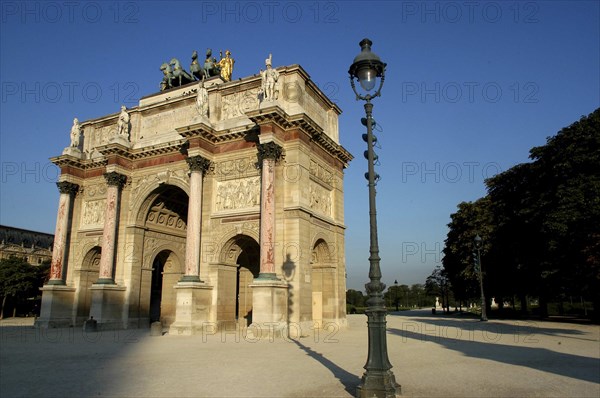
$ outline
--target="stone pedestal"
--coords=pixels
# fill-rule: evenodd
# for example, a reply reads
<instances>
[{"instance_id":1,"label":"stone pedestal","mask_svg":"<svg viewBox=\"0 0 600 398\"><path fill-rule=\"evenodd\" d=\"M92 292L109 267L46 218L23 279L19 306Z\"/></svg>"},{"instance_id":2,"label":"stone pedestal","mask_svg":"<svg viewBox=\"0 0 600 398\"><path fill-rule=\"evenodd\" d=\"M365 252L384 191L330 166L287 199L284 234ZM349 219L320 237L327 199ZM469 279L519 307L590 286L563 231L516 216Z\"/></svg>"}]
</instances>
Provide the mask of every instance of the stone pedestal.
<instances>
[{"instance_id":1,"label":"stone pedestal","mask_svg":"<svg viewBox=\"0 0 600 398\"><path fill-rule=\"evenodd\" d=\"M286 336L287 332L288 310L288 283L278 280L257 278L250 286L252 288L253 296L252 323L248 330L257 337L266 336L275 336L277 337Z\"/></svg>"},{"instance_id":2,"label":"stone pedestal","mask_svg":"<svg viewBox=\"0 0 600 398\"><path fill-rule=\"evenodd\" d=\"M68 327L73 326L73 302L76 288L61 285L46 285L41 289L43 293L40 316L35 322L35 327L42 328L49 328Z\"/></svg>"},{"instance_id":3,"label":"stone pedestal","mask_svg":"<svg viewBox=\"0 0 600 398\"><path fill-rule=\"evenodd\" d=\"M64 155L68 155L79 158L82 158L82 152L76 147L67 147L63 150L62 154Z\"/></svg>"},{"instance_id":4,"label":"stone pedestal","mask_svg":"<svg viewBox=\"0 0 600 398\"><path fill-rule=\"evenodd\" d=\"M183 282L183 281L174 286L177 296L175 322L172 323L169 330L169 335L191 335L201 333L204 328L211 327L211 331L214 325L211 325L210 311L212 303L212 294L213 286L200 282Z\"/></svg>"},{"instance_id":5,"label":"stone pedestal","mask_svg":"<svg viewBox=\"0 0 600 398\"><path fill-rule=\"evenodd\" d=\"M97 327L99 330L120 329L124 328L123 321L123 308L125 287L112 284L93 284L90 288L92 295L90 312L90 316L94 318L97 322Z\"/></svg>"}]
</instances>

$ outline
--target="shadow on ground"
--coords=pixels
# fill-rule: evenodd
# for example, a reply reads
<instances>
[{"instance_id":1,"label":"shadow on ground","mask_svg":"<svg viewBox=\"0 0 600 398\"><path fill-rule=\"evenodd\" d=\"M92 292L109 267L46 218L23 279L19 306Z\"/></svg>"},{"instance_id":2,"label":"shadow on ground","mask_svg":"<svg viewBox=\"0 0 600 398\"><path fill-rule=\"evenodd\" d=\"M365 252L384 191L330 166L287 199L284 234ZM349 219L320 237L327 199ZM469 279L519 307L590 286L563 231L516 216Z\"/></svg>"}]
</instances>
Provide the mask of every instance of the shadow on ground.
<instances>
[{"instance_id":1,"label":"shadow on ground","mask_svg":"<svg viewBox=\"0 0 600 398\"><path fill-rule=\"evenodd\" d=\"M322 354L315 351L296 340L291 340L309 356L314 359L329 370L340 382L344 387L347 392L353 396L355 395L357 386L360 384L361 380L359 377L347 371L328 359Z\"/></svg>"},{"instance_id":2,"label":"shadow on ground","mask_svg":"<svg viewBox=\"0 0 600 398\"><path fill-rule=\"evenodd\" d=\"M471 326L476 329L468 329L467 335L457 334L450 337L444 336L443 329L430 328L426 334L416 328L418 322L406 323L401 329L393 328L388 329L389 333L400 336L404 339L408 338L423 341L430 341L441 345L448 349L460 352L466 356L490 360L517 366L521 366L589 382L600 383L600 362L597 358L593 358L557 352L544 348L537 348L520 345L508 345L498 343L499 338L495 337L487 342L474 341L471 331L480 330L484 337L488 327L499 327L493 332L496 336L500 336L501 330L511 325L505 325L477 322L464 327L463 322L453 322L448 320L432 321L427 322L441 327L452 327L457 328L455 332L464 330ZM535 343L535 341L520 340L520 343ZM560 333L566 333L561 328ZM450 333L447 328L445 333ZM549 329L545 333L550 334Z\"/></svg>"}]
</instances>

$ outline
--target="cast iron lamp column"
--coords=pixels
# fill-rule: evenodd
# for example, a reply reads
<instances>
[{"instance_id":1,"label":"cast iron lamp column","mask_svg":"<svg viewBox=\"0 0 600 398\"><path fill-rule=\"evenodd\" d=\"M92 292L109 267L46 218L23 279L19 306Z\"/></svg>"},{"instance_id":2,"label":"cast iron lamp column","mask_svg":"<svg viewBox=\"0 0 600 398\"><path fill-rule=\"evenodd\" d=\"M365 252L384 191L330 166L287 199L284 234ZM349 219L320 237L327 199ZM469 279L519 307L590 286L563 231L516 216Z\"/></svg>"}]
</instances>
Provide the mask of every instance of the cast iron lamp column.
<instances>
[{"instance_id":1,"label":"cast iron lamp column","mask_svg":"<svg viewBox=\"0 0 600 398\"><path fill-rule=\"evenodd\" d=\"M399 305L398 288L398 281L396 280L395 279L394 284L395 289L394 292L395 292L394 297L396 309L396 311L399 311Z\"/></svg>"},{"instance_id":2,"label":"cast iron lamp column","mask_svg":"<svg viewBox=\"0 0 600 398\"><path fill-rule=\"evenodd\" d=\"M477 234L475 238L474 237L474 242L475 248L477 252L477 264L479 280L480 285L481 303L482 308L481 312L481 316L480 321L487 321L486 306L486 302L484 294L483 281L483 277L481 263L480 251L482 244L482 238Z\"/></svg>"},{"instance_id":3,"label":"cast iron lamp column","mask_svg":"<svg viewBox=\"0 0 600 398\"><path fill-rule=\"evenodd\" d=\"M370 51L372 43L369 39L363 39L359 44L361 48L361 53L355 59L349 70L351 85L357 99L366 101L365 105L367 134L366 139L368 147L365 156L368 161L368 171L367 175L369 191L370 241L369 274L370 282L365 285L368 296L366 314L368 318L368 358L364 367L365 371L360 384L357 388L357 398L392 398L400 395L400 386L396 383L394 374L391 370L392 366L388 358L386 328L386 311L383 293L385 286L381 281L382 276L381 272L377 232L376 205L376 194L375 185L379 177L374 170L374 163L375 155L373 149L374 137L372 131L373 124L371 100L379 96L383 84L386 64L382 62L378 56ZM361 87L367 92L364 96L357 92L354 79L358 80ZM377 78L380 78L379 88L372 96L369 92L376 86Z\"/></svg>"}]
</instances>

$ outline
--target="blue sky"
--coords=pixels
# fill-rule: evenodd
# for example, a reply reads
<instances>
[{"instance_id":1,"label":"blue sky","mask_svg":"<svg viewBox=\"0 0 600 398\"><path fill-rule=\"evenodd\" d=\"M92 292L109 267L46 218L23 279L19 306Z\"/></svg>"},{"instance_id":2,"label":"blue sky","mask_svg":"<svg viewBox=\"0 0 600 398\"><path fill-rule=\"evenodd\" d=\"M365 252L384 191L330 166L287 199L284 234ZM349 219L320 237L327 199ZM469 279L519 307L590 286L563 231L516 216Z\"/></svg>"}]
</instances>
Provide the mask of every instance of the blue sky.
<instances>
[{"instance_id":1,"label":"blue sky","mask_svg":"<svg viewBox=\"0 0 600 398\"><path fill-rule=\"evenodd\" d=\"M363 104L355 101L346 74L364 36L373 40L373 49L388 65L381 98L374 99L374 117L382 131L376 131L379 141L378 225L384 283L421 283L439 263L450 216L459 202L475 200L485 194L483 179L527 160L529 148L546 143L544 139L600 106L600 10L598 1L481 1L291 2L152 1L40 2L2 1L1 12L0 224L53 233L58 199L56 168L47 160L67 147L73 116L85 120L118 111L121 104L133 107L142 96L156 92L162 76L158 66L176 56L187 67L192 50L230 50L235 61L234 79L257 73L270 52L275 66L301 64L320 88L344 110L340 118L340 142L356 156L345 174L347 287L362 290L368 274L368 195L364 172Z\"/></svg>"}]
</instances>

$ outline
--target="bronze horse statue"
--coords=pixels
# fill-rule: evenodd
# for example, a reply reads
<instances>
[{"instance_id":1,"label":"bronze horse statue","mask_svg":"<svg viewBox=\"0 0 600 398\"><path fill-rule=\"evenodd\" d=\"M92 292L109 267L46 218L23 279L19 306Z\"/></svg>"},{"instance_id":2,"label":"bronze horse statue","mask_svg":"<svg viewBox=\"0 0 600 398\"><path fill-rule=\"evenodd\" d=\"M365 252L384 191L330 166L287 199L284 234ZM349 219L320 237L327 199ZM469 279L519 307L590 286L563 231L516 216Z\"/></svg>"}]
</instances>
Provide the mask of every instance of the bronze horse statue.
<instances>
[{"instance_id":1,"label":"bronze horse statue","mask_svg":"<svg viewBox=\"0 0 600 398\"><path fill-rule=\"evenodd\" d=\"M168 63L163 63L160 68L160 69L163 73L163 78L160 84L160 91L165 91L163 90L169 89L173 87L173 81L174 77L172 71L172 69Z\"/></svg>"},{"instance_id":2,"label":"bronze horse statue","mask_svg":"<svg viewBox=\"0 0 600 398\"><path fill-rule=\"evenodd\" d=\"M173 77L177 84L177 86L181 86L188 83L195 81L194 77L182 68L178 59L174 58L169 63L173 68Z\"/></svg>"},{"instance_id":3,"label":"bronze horse statue","mask_svg":"<svg viewBox=\"0 0 600 398\"><path fill-rule=\"evenodd\" d=\"M205 77L205 72L203 68L199 63L197 57L198 59L198 52L194 50L192 54L192 62L190 66L190 72L192 76L196 79L201 80Z\"/></svg>"},{"instance_id":4,"label":"bronze horse statue","mask_svg":"<svg viewBox=\"0 0 600 398\"><path fill-rule=\"evenodd\" d=\"M213 57L212 56L212 51L211 49L207 49L205 62L204 65L204 74L205 78L209 78L215 76L220 76L220 69L217 65L217 60Z\"/></svg>"}]
</instances>

